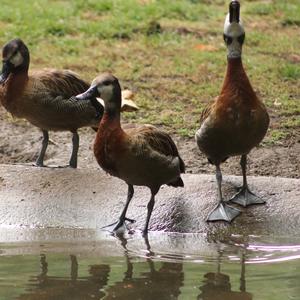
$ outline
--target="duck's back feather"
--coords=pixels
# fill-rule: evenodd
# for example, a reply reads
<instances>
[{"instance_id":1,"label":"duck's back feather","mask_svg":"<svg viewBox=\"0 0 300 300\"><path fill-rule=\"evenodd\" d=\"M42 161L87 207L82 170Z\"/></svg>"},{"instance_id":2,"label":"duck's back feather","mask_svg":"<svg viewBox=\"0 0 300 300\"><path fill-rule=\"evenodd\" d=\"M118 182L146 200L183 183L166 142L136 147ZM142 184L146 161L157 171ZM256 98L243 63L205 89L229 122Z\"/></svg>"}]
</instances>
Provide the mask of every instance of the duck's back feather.
<instances>
[{"instance_id":1,"label":"duck's back feather","mask_svg":"<svg viewBox=\"0 0 300 300\"><path fill-rule=\"evenodd\" d=\"M184 163L179 154L176 146L171 137L165 132L156 128L156 127L149 125L146 125L132 129L127 129L128 133L133 134L134 132L135 137L139 142L142 145L141 148L145 147L149 147L160 154L169 157L178 157L180 164L180 169L181 173L185 173L185 167Z\"/></svg>"},{"instance_id":2,"label":"duck's back feather","mask_svg":"<svg viewBox=\"0 0 300 300\"><path fill-rule=\"evenodd\" d=\"M31 110L27 114L27 119L34 125L43 129L48 130L67 130L74 131L81 127L88 126L97 127L102 115L97 113L96 111L89 101L78 101L73 97L65 99L64 97L60 96L53 98L38 98L36 102L31 106L27 108Z\"/></svg>"},{"instance_id":3,"label":"duck's back feather","mask_svg":"<svg viewBox=\"0 0 300 300\"><path fill-rule=\"evenodd\" d=\"M45 130L67 130L74 131L81 127L89 126L93 127L97 127L102 114L97 113L90 101L78 101L73 96L85 91L89 86L86 82L78 77L77 74L67 70L46 70L36 71L29 75L29 80L21 96L17 99L18 115L16 116L25 118L34 125Z\"/></svg>"},{"instance_id":4,"label":"duck's back feather","mask_svg":"<svg viewBox=\"0 0 300 300\"><path fill-rule=\"evenodd\" d=\"M207 104L203 109L201 112L200 119L200 123L201 125L210 114L213 106L214 104L214 102Z\"/></svg>"},{"instance_id":5,"label":"duck's back feather","mask_svg":"<svg viewBox=\"0 0 300 300\"><path fill-rule=\"evenodd\" d=\"M85 81L80 78L77 74L69 70L44 69L42 70L33 72L31 75L32 80L39 81L43 84L45 89L54 97L61 96L65 98L69 98L73 96L84 92L89 88L89 84Z\"/></svg>"}]
</instances>

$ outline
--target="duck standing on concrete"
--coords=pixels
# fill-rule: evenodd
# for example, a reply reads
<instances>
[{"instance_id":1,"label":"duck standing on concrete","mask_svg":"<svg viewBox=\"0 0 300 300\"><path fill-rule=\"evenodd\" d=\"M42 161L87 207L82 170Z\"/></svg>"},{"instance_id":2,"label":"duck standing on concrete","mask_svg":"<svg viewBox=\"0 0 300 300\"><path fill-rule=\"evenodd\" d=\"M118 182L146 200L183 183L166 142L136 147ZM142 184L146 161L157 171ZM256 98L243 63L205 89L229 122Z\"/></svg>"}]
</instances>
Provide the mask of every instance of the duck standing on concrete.
<instances>
[{"instance_id":1,"label":"duck standing on concrete","mask_svg":"<svg viewBox=\"0 0 300 300\"><path fill-rule=\"evenodd\" d=\"M93 99L94 103L98 108L98 115L94 107L91 103L84 101L76 101L72 96L83 92L89 87L88 83L78 77L78 75L68 70L63 70L45 69L28 74L30 58L28 48L21 39L14 39L7 43L3 48L2 54L3 58L3 64L2 73L0 76L0 84L4 84L0 89L0 100L5 109L15 117L24 118L34 125L41 129L43 133L42 147L36 163L37 166L44 166L44 158L49 139L48 130L59 131L70 131L73 135L72 139L73 147L72 153L69 164L72 168L77 168L77 157L79 145L79 137L77 130L82 127L97 127L103 112L103 107L97 99ZM134 103L130 102L126 103L126 109L135 109Z\"/></svg>"},{"instance_id":2,"label":"duck standing on concrete","mask_svg":"<svg viewBox=\"0 0 300 300\"><path fill-rule=\"evenodd\" d=\"M219 165L231 156L241 155L241 164L243 176L243 185L240 191L230 201L245 206L265 203L262 199L254 195L249 189L247 183L246 172L247 154L256 146L261 142L267 131L269 123L269 116L263 103L259 100L250 83L242 64L242 47L245 37L245 32L240 17L240 6L239 2L234 0L229 4L229 13L226 18L224 28L224 40L227 46L228 54L227 70L221 93L213 103L202 112L201 119L202 124L195 136L199 149L206 155L210 163L216 165L216 176L218 187L219 204L210 214L207 220L210 221L222 220L230 222L240 213L240 211L226 204L223 198L221 189L222 175Z\"/></svg>"},{"instance_id":3,"label":"duck standing on concrete","mask_svg":"<svg viewBox=\"0 0 300 300\"><path fill-rule=\"evenodd\" d=\"M155 196L163 184L165 184L175 187L180 187L184 186L183 182L180 176L185 170L184 163L180 157L176 146L171 138L167 133L152 126L147 125L125 129L121 128L120 119L121 97L121 90L118 79L112 75L105 73L94 79L89 89L84 93L75 97L80 101L98 96L104 100L105 104L103 117L99 125L94 145L94 154L99 164L106 172L123 180L127 183L128 187L127 201L118 221L114 228L114 232L124 225L125 221L134 221L125 217L130 202L134 193L133 185L146 186L151 190L151 198L147 206L148 212L143 234L146 235L148 231L148 227L155 200Z\"/></svg>"}]
</instances>

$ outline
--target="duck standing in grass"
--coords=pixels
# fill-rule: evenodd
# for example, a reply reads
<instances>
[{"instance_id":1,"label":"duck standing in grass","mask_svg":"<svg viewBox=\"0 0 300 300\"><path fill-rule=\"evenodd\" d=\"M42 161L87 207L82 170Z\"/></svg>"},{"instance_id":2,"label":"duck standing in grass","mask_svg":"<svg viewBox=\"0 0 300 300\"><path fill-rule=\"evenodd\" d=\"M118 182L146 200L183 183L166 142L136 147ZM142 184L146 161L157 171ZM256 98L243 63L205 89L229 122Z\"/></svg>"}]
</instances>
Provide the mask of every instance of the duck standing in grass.
<instances>
[{"instance_id":1,"label":"duck standing in grass","mask_svg":"<svg viewBox=\"0 0 300 300\"><path fill-rule=\"evenodd\" d=\"M245 37L245 32L240 17L240 5L238 1L231 1L229 8L229 13L226 18L224 28L224 40L226 44L228 52L227 71L221 92L217 99L202 112L201 119L201 127L196 133L195 137L199 148L207 157L210 163L216 165L216 176L218 187L218 192L219 204L210 214L207 220L210 221L222 220L230 222L240 213L240 211L226 204L223 198L221 189L222 175L220 168L220 164L230 157L233 156L241 155L241 164L243 176L243 185L240 191L230 201L245 206L253 204L264 204L263 200L252 193L248 188L246 174L247 154L256 146L261 142L267 131L269 123L269 117L266 109L263 103L259 100L250 83L243 66L241 57L243 44Z\"/></svg>"},{"instance_id":2,"label":"duck standing in grass","mask_svg":"<svg viewBox=\"0 0 300 300\"><path fill-rule=\"evenodd\" d=\"M115 223L114 232L124 225L125 221L134 221L125 217L130 202L134 193L133 185L146 186L151 190L151 197L147 206L148 212L143 234L146 235L148 231L148 227L155 200L155 196L163 184L165 184L175 187L183 187L184 185L180 176L185 170L184 164L173 141L169 135L163 131L149 125L145 125L126 129L122 129L120 122L121 96L121 90L118 79L112 75L105 73L94 79L89 89L84 93L75 97L80 101L94 98L98 96L102 98L105 104L103 117L99 125L94 145L94 154L100 166L108 173L123 180L127 183L128 187L127 201L118 221Z\"/></svg>"},{"instance_id":3,"label":"duck standing in grass","mask_svg":"<svg viewBox=\"0 0 300 300\"><path fill-rule=\"evenodd\" d=\"M2 72L0 76L0 100L5 109L15 117L24 118L34 125L41 129L43 133L42 147L36 163L37 166L44 166L44 158L48 144L49 138L48 130L59 131L70 131L73 135L72 139L73 147L72 153L69 164L72 168L77 168L77 157L79 145L79 136L77 132L78 129L85 126L96 128L103 113L103 107L97 99L93 99L94 105L98 107L98 114L91 103L84 101L77 101L71 97L83 92L89 87L88 83L78 77L78 75L68 70L45 69L28 74L30 59L29 51L27 47L21 39L14 39L7 43L3 48L2 54L3 58L3 65ZM123 100L127 110L137 109L131 101Z\"/></svg>"}]
</instances>

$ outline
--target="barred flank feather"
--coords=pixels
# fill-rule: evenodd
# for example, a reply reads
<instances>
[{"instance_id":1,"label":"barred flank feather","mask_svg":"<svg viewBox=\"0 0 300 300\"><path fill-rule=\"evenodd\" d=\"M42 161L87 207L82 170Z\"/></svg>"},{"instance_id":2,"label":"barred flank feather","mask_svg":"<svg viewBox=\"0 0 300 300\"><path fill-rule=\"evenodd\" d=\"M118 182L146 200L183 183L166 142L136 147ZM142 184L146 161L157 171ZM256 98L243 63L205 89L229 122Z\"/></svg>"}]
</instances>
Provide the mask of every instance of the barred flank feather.
<instances>
[{"instance_id":1,"label":"barred flank feather","mask_svg":"<svg viewBox=\"0 0 300 300\"><path fill-rule=\"evenodd\" d=\"M149 146L154 150L166 156L178 157L180 162L180 169L181 173L185 173L185 165L183 161L179 155L178 150L175 144L170 136L165 132L160 130L153 126L147 125L148 126L144 126L137 129L137 138L140 138L141 144L144 143L144 146L147 147Z\"/></svg>"},{"instance_id":2,"label":"barred flank feather","mask_svg":"<svg viewBox=\"0 0 300 300\"><path fill-rule=\"evenodd\" d=\"M66 130L74 132L79 128L87 126L97 127L102 115L98 115L90 101L77 101L74 96L85 91L89 86L86 82L81 79L73 72L66 70L49 70L45 69L28 74L28 79L25 88L16 95L14 93L14 98L8 101L11 105L6 109L16 116L25 118L34 125L42 129L47 130L63 131ZM16 89L14 76L12 78L12 86L8 84L8 89ZM14 110L10 109L15 108Z\"/></svg>"},{"instance_id":3,"label":"barred flank feather","mask_svg":"<svg viewBox=\"0 0 300 300\"><path fill-rule=\"evenodd\" d=\"M41 81L44 85L46 90L53 96L61 96L65 98L69 98L78 94L82 93L89 88L89 84L83 80L79 78L77 74L69 70L63 70L45 69L34 73L31 75Z\"/></svg>"}]
</instances>

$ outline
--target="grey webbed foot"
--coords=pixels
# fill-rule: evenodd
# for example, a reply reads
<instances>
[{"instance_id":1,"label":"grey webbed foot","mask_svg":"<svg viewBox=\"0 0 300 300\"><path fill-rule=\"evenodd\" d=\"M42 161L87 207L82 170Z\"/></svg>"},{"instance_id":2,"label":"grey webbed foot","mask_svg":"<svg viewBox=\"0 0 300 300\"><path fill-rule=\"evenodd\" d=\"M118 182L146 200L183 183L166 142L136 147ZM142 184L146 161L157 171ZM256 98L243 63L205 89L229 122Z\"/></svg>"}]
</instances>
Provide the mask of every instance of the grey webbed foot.
<instances>
[{"instance_id":1,"label":"grey webbed foot","mask_svg":"<svg viewBox=\"0 0 300 300\"><path fill-rule=\"evenodd\" d=\"M126 220L120 220L114 224L116 224L116 225L113 229L113 231L114 233L118 231L118 229L119 229L124 226L125 226L125 227L128 231L129 233L133 233L132 232L127 226L126 221L130 222L131 224L136 222L135 221L135 220L127 218L124 219Z\"/></svg>"},{"instance_id":2,"label":"grey webbed foot","mask_svg":"<svg viewBox=\"0 0 300 300\"><path fill-rule=\"evenodd\" d=\"M207 221L218 221L222 220L228 222L230 222L235 218L241 213L241 211L235 208L230 206L223 202L222 202L218 204L218 205L209 215L207 219Z\"/></svg>"},{"instance_id":3,"label":"grey webbed foot","mask_svg":"<svg viewBox=\"0 0 300 300\"><path fill-rule=\"evenodd\" d=\"M45 165L42 163L43 164L38 164L37 162L35 163L30 165L37 167L41 167L53 169L69 168L72 166L68 165Z\"/></svg>"},{"instance_id":4,"label":"grey webbed foot","mask_svg":"<svg viewBox=\"0 0 300 300\"><path fill-rule=\"evenodd\" d=\"M116 231L124 225L126 228L127 229L128 229L126 223L127 220L130 223L135 223L136 221L136 220L125 217L125 219L119 219L119 220L115 222L110 224L100 228L102 229L107 228L113 226L114 226L113 230L111 231L115 232Z\"/></svg>"},{"instance_id":5,"label":"grey webbed foot","mask_svg":"<svg viewBox=\"0 0 300 300\"><path fill-rule=\"evenodd\" d=\"M242 187L239 192L235 195L229 201L240 205L244 207L246 207L250 205L263 204L265 204L265 201L250 191L248 187Z\"/></svg>"},{"instance_id":6,"label":"grey webbed foot","mask_svg":"<svg viewBox=\"0 0 300 300\"><path fill-rule=\"evenodd\" d=\"M78 168L76 167L75 167L70 164L67 165L53 166L55 168Z\"/></svg>"},{"instance_id":7,"label":"grey webbed foot","mask_svg":"<svg viewBox=\"0 0 300 300\"><path fill-rule=\"evenodd\" d=\"M131 232L126 225L126 221L133 223L136 221L132 219L126 217L126 213L130 202L133 196L134 192L134 190L133 185L129 184L128 183L128 187L127 200L123 210L120 216L118 221L111 224L107 226L102 227L102 229L105 228L112 226L114 226L113 230L111 231L114 233L116 233L118 229L124 226L129 232L130 234Z\"/></svg>"}]
</instances>

